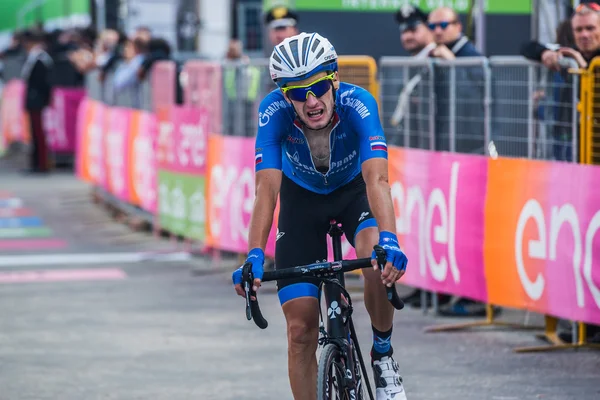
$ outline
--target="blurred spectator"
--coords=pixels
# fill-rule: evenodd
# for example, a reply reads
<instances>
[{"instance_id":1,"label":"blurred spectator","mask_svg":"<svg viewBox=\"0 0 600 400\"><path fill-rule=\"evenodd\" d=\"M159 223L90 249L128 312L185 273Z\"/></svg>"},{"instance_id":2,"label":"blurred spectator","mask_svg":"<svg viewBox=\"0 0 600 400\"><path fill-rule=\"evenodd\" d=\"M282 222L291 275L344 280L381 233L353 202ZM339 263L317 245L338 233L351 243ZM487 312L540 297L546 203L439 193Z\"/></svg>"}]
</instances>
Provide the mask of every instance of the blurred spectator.
<instances>
[{"instance_id":1,"label":"blurred spectator","mask_svg":"<svg viewBox=\"0 0 600 400\"><path fill-rule=\"evenodd\" d=\"M11 41L9 47L0 53L0 59L22 53L26 52L23 45L23 41L24 31L15 31L12 36Z\"/></svg>"},{"instance_id":2,"label":"blurred spectator","mask_svg":"<svg viewBox=\"0 0 600 400\"><path fill-rule=\"evenodd\" d=\"M137 85L139 83L138 74L138 70L141 68L148 50L148 43L139 37L132 40L128 40L124 46L123 55L123 63L116 68L113 83L115 92Z\"/></svg>"},{"instance_id":3,"label":"blurred spectator","mask_svg":"<svg viewBox=\"0 0 600 400\"><path fill-rule=\"evenodd\" d=\"M450 149L450 136L451 122L450 107L454 106L455 113L454 118L456 138L454 138L455 150L462 153L475 153L482 154L485 148L483 135L484 129L483 119L484 111L483 107L484 99L484 67L472 66L455 67L455 82L450 82L450 71L448 67L436 66L435 71L436 114L435 149L445 151ZM459 57L482 57L473 44L462 32L463 27L456 12L449 7L441 7L432 11L428 17L428 25L433 34L437 47L431 52L430 56L447 60L452 60ZM450 104L450 84L455 85L455 104Z\"/></svg>"},{"instance_id":4,"label":"blurred spectator","mask_svg":"<svg viewBox=\"0 0 600 400\"><path fill-rule=\"evenodd\" d=\"M256 101L259 93L260 77L260 70L254 66L248 64L249 58L243 54L241 41L233 39L229 43L226 60L230 62L224 65L225 107L225 133L235 135L253 136L255 127L251 122L256 120L255 116L257 112L256 107Z\"/></svg>"},{"instance_id":5,"label":"blurred spectator","mask_svg":"<svg viewBox=\"0 0 600 400\"><path fill-rule=\"evenodd\" d=\"M428 29L427 24L428 15L417 7L408 4L401 7L395 16L399 26L401 43L403 47L411 56L419 58L426 58L436 47L432 32Z\"/></svg>"},{"instance_id":6,"label":"blurred spectator","mask_svg":"<svg viewBox=\"0 0 600 400\"><path fill-rule=\"evenodd\" d=\"M119 33L115 30L111 29L107 29L102 32L96 42L94 50L95 56L95 62L96 66L101 67L105 66L116 49L119 44Z\"/></svg>"},{"instance_id":7,"label":"blurred spectator","mask_svg":"<svg viewBox=\"0 0 600 400\"><path fill-rule=\"evenodd\" d=\"M132 38L135 39L140 39L148 44L152 38L152 33L149 27L145 26L140 26L135 29L134 35L133 33Z\"/></svg>"},{"instance_id":8,"label":"blurred spectator","mask_svg":"<svg viewBox=\"0 0 600 400\"><path fill-rule=\"evenodd\" d=\"M429 14L428 21L429 28L433 33L435 42L437 43L436 49L432 51L432 56L444 59L451 60L457 57L476 57L483 56L477 50L473 44L463 33L463 27L458 15L453 9L446 7L441 7L434 10Z\"/></svg>"},{"instance_id":9,"label":"blurred spectator","mask_svg":"<svg viewBox=\"0 0 600 400\"><path fill-rule=\"evenodd\" d=\"M269 39L272 45L275 46L281 43L284 39L299 34L297 26L298 18L297 14L292 10L286 7L279 6L271 9L265 14L265 22L267 26ZM265 49L270 56L272 49L270 48Z\"/></svg>"},{"instance_id":10,"label":"blurred spectator","mask_svg":"<svg viewBox=\"0 0 600 400\"><path fill-rule=\"evenodd\" d=\"M49 73L53 63L51 58L45 50L44 45L45 37L41 31L33 30L29 30L23 36L23 43L24 47L27 52L27 58L22 70L22 77L26 84L25 108L29 115L30 122L31 142L32 151L30 161L30 169L25 172L31 173L45 173L49 171L48 149L43 124L42 111L50 104L51 90L49 79Z\"/></svg>"},{"instance_id":11,"label":"blurred spectator","mask_svg":"<svg viewBox=\"0 0 600 400\"><path fill-rule=\"evenodd\" d=\"M145 79L152 66L156 61L167 60L171 59L171 48L169 44L165 39L159 38L154 38L149 41L148 46L148 53L139 69L137 74L139 80Z\"/></svg>"}]
</instances>

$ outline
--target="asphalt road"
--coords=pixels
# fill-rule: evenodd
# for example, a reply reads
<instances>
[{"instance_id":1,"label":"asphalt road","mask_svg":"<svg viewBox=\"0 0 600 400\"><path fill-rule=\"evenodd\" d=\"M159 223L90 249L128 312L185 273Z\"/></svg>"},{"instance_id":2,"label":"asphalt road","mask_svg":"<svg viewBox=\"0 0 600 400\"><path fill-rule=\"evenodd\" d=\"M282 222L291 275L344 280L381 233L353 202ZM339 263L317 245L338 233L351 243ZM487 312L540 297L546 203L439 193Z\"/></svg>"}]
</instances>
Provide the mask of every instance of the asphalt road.
<instances>
[{"instance_id":1,"label":"asphalt road","mask_svg":"<svg viewBox=\"0 0 600 400\"><path fill-rule=\"evenodd\" d=\"M49 248L24 247L20 251L0 246L0 400L50 399L54 400L109 399L244 399L279 400L292 398L287 381L286 338L283 316L272 285L261 292L261 307L270 324L267 330L260 330L245 318L242 299L234 295L230 282L231 262L215 263L205 258L191 258L178 261L137 261L115 257L114 253L131 255L149 251L177 251L172 242L130 229L112 220L104 210L89 201L89 188L66 174L40 178L18 176L13 169L0 162L0 191L22 201L52 232L42 240L63 241L63 245ZM569 399L586 400L600 399L600 353L586 350L528 354L513 354L514 347L540 344L531 332L494 329L428 334L422 332L426 326L459 321L424 315L418 310L407 309L396 315L393 339L396 359L400 364L409 400L461 399L466 400L565 400ZM355 321L364 352L370 347L370 325L359 294L355 294ZM541 316L514 312L503 314L516 321L538 323ZM32 254L56 256L54 263L39 262ZM72 255L92 255L93 260L78 258Z\"/></svg>"}]
</instances>

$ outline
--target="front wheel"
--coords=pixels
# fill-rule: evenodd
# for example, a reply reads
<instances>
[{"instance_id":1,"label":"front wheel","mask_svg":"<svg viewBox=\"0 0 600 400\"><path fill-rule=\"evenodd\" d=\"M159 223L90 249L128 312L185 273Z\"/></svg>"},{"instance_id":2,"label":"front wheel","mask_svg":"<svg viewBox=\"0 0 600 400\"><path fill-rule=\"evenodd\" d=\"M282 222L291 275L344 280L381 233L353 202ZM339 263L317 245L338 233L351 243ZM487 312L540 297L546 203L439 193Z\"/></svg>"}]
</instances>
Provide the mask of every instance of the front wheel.
<instances>
[{"instance_id":1,"label":"front wheel","mask_svg":"<svg viewBox=\"0 0 600 400\"><path fill-rule=\"evenodd\" d=\"M319 360L317 380L317 400L347 400L348 398L344 383L345 372L338 347L331 343L325 346L322 351Z\"/></svg>"}]
</instances>

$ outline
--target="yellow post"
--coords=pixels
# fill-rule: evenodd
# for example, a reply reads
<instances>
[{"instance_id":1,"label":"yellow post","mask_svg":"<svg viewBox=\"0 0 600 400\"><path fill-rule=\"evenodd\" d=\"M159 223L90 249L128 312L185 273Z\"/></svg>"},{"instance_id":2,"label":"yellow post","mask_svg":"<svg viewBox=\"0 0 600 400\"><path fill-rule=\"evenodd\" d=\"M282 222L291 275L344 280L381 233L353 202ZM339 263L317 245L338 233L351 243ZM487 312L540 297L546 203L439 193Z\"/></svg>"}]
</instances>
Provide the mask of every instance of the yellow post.
<instances>
[{"instance_id":1,"label":"yellow post","mask_svg":"<svg viewBox=\"0 0 600 400\"><path fill-rule=\"evenodd\" d=\"M495 320L494 315L493 305L487 303L486 308L486 319L483 321L477 321L466 323L457 324L439 325L428 327L423 330L427 333L458 331L474 328L485 327L485 328L494 327L500 327L521 330L540 330L544 328L537 326L530 326Z\"/></svg>"}]
</instances>

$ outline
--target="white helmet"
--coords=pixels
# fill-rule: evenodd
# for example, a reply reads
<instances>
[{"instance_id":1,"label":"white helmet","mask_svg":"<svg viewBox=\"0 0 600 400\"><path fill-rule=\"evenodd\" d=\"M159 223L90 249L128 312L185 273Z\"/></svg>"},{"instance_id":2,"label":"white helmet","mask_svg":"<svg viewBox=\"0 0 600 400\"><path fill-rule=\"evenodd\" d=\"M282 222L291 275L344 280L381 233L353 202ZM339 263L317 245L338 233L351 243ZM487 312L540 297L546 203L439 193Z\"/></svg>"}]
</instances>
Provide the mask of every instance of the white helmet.
<instances>
[{"instance_id":1,"label":"white helmet","mask_svg":"<svg viewBox=\"0 0 600 400\"><path fill-rule=\"evenodd\" d=\"M321 71L337 71L338 67L337 60L338 56L333 46L328 40L317 33L306 33L304 32L286 39L274 48L269 62L271 77L276 84L281 87L290 82L302 80Z\"/></svg>"}]
</instances>

